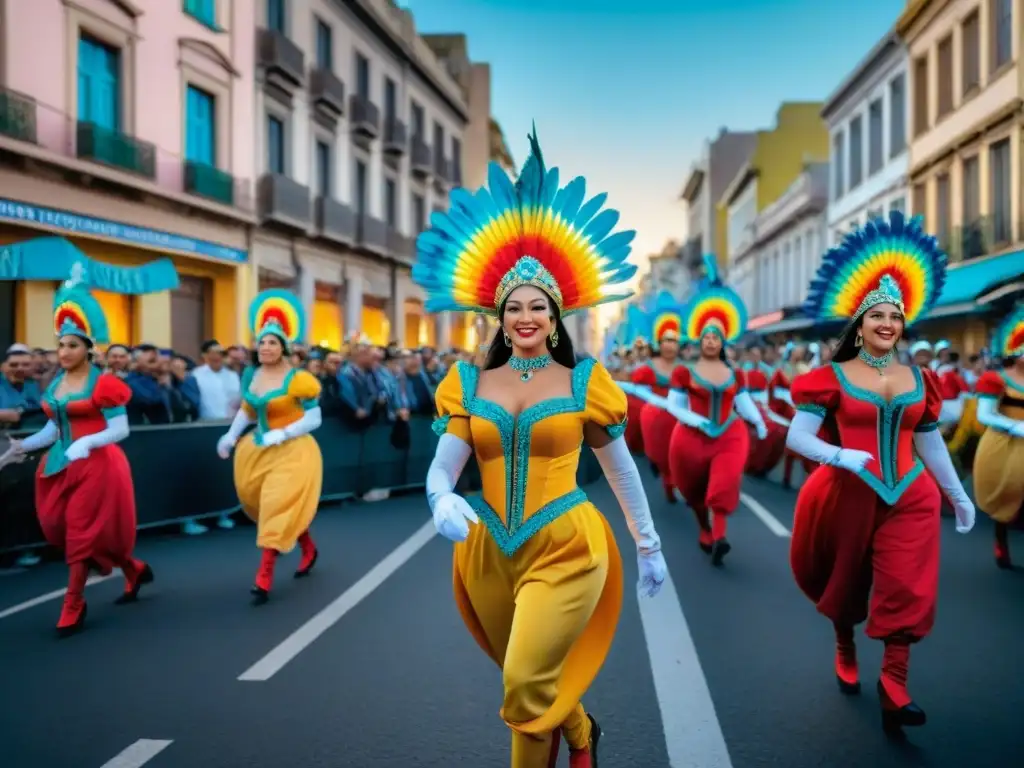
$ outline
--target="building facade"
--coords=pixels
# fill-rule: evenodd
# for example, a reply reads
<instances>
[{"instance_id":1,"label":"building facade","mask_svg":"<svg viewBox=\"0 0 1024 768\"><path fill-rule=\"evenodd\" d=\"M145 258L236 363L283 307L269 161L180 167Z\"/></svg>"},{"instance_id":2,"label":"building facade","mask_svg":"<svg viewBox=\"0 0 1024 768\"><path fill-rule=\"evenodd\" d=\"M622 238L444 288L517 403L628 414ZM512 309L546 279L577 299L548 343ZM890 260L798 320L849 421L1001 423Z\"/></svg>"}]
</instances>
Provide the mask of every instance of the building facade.
<instances>
[{"instance_id":1,"label":"building facade","mask_svg":"<svg viewBox=\"0 0 1024 768\"><path fill-rule=\"evenodd\" d=\"M149 342L195 355L202 339L215 335L227 344L243 334L248 297L248 236L254 222L252 125L253 121L253 6L249 3L150 3L143 14L132 2L38 0L32 3L4 3L0 26L0 246L52 235L64 238L89 264L88 274L109 276L92 284L107 314L114 341L125 343ZM31 270L13 249L3 249L0 267L0 334L34 346L53 347L50 308L62 265L63 240L34 250ZM181 278L177 290L149 292L142 282L117 278L117 268L145 265L169 257Z\"/></svg>"},{"instance_id":2,"label":"building facade","mask_svg":"<svg viewBox=\"0 0 1024 768\"><path fill-rule=\"evenodd\" d=\"M909 153L908 138L907 49L895 31L891 31L878 43L826 101L821 114L829 128L831 153L830 162L828 222L830 235L829 245L837 244L845 232L863 225L869 218L880 217L895 209L907 210Z\"/></svg>"},{"instance_id":3,"label":"building facade","mask_svg":"<svg viewBox=\"0 0 1024 768\"><path fill-rule=\"evenodd\" d=\"M946 249L952 267L935 312L932 333L951 336L967 351L975 351L986 342L988 325L1000 316L1015 292L1009 284L1021 276L1023 234L1021 168L1024 137L1024 71L1020 65L1024 8L1023 0L915 0L908 4L896 27L909 49L910 158L911 210L924 215L927 227Z\"/></svg>"}]
</instances>

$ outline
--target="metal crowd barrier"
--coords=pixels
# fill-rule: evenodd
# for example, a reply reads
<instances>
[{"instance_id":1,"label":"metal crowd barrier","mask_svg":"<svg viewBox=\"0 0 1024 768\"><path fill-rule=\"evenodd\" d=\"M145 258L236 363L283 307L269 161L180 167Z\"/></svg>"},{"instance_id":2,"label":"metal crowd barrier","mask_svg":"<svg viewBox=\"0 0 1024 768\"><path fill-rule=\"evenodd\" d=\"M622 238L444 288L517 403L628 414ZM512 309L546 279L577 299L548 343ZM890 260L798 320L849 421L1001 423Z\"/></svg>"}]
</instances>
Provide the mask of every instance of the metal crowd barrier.
<instances>
[{"instance_id":1,"label":"metal crowd barrier","mask_svg":"<svg viewBox=\"0 0 1024 768\"><path fill-rule=\"evenodd\" d=\"M134 426L130 436L120 444L132 466L139 529L167 526L191 518L210 518L240 510L233 482L232 460L221 460L216 454L216 443L230 422L200 422L160 426ZM374 488L395 491L422 488L438 439L431 428L431 418L415 415L410 421L409 449L400 451L391 444L392 425L384 421L357 432L339 419L327 418L314 435L322 450L324 469L321 502L335 502L358 498ZM10 465L0 471L0 553L40 546L43 542L34 507L34 477L42 451L20 464ZM592 452L586 449L581 456L578 478L581 486L600 477L600 468ZM479 473L472 459L460 481L460 491L469 492L480 489ZM30 432L11 432L11 438L25 437ZM418 499L410 503L422 503L426 514L426 503Z\"/></svg>"}]
</instances>

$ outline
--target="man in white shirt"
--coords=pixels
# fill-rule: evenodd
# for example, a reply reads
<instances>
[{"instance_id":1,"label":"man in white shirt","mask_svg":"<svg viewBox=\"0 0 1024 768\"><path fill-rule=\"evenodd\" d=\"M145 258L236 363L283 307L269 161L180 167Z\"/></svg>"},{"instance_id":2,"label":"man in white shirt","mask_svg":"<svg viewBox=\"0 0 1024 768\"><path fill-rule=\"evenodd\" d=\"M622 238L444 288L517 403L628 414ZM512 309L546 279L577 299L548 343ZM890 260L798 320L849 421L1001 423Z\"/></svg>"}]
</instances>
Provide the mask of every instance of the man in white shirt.
<instances>
[{"instance_id":1,"label":"man in white shirt","mask_svg":"<svg viewBox=\"0 0 1024 768\"><path fill-rule=\"evenodd\" d=\"M202 346L204 364L194 369L192 373L200 392L200 420L223 420L232 419L240 406L240 379L237 373L224 366L224 350L216 340L206 341Z\"/></svg>"}]
</instances>

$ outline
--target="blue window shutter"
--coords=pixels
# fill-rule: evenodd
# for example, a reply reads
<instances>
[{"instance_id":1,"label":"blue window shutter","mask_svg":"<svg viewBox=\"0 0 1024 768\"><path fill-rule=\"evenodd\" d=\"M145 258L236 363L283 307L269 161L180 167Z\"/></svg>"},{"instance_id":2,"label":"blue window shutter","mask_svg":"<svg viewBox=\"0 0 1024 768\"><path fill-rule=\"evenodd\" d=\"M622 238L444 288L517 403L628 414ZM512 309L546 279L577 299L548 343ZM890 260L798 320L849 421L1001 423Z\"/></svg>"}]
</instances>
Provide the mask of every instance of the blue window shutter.
<instances>
[{"instance_id":1,"label":"blue window shutter","mask_svg":"<svg viewBox=\"0 0 1024 768\"><path fill-rule=\"evenodd\" d=\"M103 128L113 131L118 131L120 126L120 55L119 51L87 38L81 38L78 47L78 120L92 122Z\"/></svg>"},{"instance_id":2,"label":"blue window shutter","mask_svg":"<svg viewBox=\"0 0 1024 768\"><path fill-rule=\"evenodd\" d=\"M187 92L186 109L186 158L191 161L211 166L216 166L216 130L214 97L190 85Z\"/></svg>"}]
</instances>

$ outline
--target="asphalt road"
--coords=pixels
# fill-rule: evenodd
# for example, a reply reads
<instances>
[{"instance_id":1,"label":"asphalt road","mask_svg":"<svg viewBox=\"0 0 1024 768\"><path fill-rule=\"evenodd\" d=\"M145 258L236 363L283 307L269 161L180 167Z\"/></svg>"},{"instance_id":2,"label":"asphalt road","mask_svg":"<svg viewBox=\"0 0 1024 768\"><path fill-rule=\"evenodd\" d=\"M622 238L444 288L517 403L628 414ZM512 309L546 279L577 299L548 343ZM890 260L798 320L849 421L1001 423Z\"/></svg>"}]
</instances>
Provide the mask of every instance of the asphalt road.
<instances>
[{"instance_id":1,"label":"asphalt road","mask_svg":"<svg viewBox=\"0 0 1024 768\"><path fill-rule=\"evenodd\" d=\"M420 496L409 496L323 509L313 527L322 554L312 577L290 579L298 554L283 562L272 602L251 607L248 590L258 560L251 526L195 538L145 537L138 553L153 565L157 579L135 606L115 607L120 578L90 585L88 630L65 641L53 636L65 571L55 564L0 578L0 764L6 768L451 768L507 767L509 735L497 715L501 700L500 675L465 632L451 598L450 545L423 529L430 517ZM932 636L913 649L910 689L931 719L901 747L882 735L873 685L882 649L864 638L860 644L865 693L853 698L840 695L833 680L831 627L798 592L789 571L787 553L794 495L766 481L746 481L746 502L731 522L733 551L720 571L696 547L696 525L684 504L669 505L644 469L672 580L662 594L640 605L630 588L612 654L584 703L604 727L600 768L704 768L905 766L995 768L1024 764L1024 572L997 571L991 558L991 526L984 518L970 536L959 536L946 519L938 623ZM602 481L588 491L616 529L631 585L636 578L632 542L608 487ZM53 592L51 597L19 610L19 605ZM1024 558L1024 536L1013 541Z\"/></svg>"}]
</instances>

